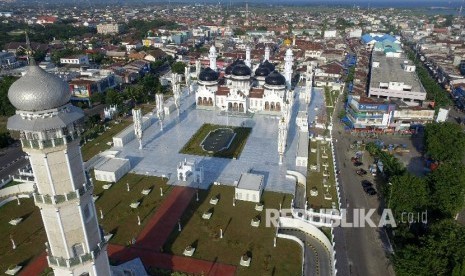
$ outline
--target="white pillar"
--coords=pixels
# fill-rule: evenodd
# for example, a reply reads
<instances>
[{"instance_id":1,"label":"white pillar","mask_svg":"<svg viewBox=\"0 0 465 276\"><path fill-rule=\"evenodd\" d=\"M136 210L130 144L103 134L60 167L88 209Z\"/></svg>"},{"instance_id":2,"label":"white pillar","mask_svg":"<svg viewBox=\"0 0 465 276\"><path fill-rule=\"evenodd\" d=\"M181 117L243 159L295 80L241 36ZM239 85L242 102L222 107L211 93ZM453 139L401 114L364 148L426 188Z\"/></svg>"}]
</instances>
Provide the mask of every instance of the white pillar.
<instances>
[{"instance_id":1,"label":"white pillar","mask_svg":"<svg viewBox=\"0 0 465 276\"><path fill-rule=\"evenodd\" d=\"M285 58L284 57L285 64L284 75L286 79L286 83L288 90L291 86L291 82L292 76L293 70L292 72L293 60L294 60L292 51L289 47L286 51Z\"/></svg>"},{"instance_id":2,"label":"white pillar","mask_svg":"<svg viewBox=\"0 0 465 276\"><path fill-rule=\"evenodd\" d=\"M266 46L265 49L265 54L264 59L269 61L270 59L270 50L269 46Z\"/></svg>"},{"instance_id":3,"label":"white pillar","mask_svg":"<svg viewBox=\"0 0 465 276\"><path fill-rule=\"evenodd\" d=\"M249 67L251 67L251 50L249 46L247 46L246 49L246 55L245 64Z\"/></svg>"},{"instance_id":4,"label":"white pillar","mask_svg":"<svg viewBox=\"0 0 465 276\"><path fill-rule=\"evenodd\" d=\"M217 54L216 49L214 45L213 44L210 48L209 55L210 64L210 68L215 71L217 71L217 66L216 62Z\"/></svg>"}]
</instances>

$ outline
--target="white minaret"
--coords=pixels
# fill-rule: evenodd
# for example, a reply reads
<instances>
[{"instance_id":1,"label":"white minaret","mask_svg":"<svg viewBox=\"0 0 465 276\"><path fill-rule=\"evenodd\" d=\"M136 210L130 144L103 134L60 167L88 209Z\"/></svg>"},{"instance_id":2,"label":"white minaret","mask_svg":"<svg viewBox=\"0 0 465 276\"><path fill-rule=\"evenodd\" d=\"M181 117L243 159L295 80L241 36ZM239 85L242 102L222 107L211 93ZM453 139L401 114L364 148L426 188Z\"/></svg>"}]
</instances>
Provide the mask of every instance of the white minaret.
<instances>
[{"instance_id":1,"label":"white minaret","mask_svg":"<svg viewBox=\"0 0 465 276\"><path fill-rule=\"evenodd\" d=\"M197 80L199 77L199 75L201 71L201 62L200 60L196 60L195 64L196 76Z\"/></svg>"},{"instance_id":2,"label":"white minaret","mask_svg":"<svg viewBox=\"0 0 465 276\"><path fill-rule=\"evenodd\" d=\"M9 100L17 110L15 115L9 118L7 127L11 131L19 132L22 148L28 154L35 179L36 188L33 194L35 204L39 208L45 230L47 236L46 249L48 265L53 269L55 275L76 275L107 276L111 275L105 240L98 224L98 220L93 198L93 183L84 170L80 146L80 135L83 130L82 123L84 116L83 111L69 103L71 95L68 84L57 77L46 72L31 61L31 65L27 67L25 75L10 86L8 94ZM29 246L40 246L35 243Z\"/></svg>"},{"instance_id":3,"label":"white minaret","mask_svg":"<svg viewBox=\"0 0 465 276\"><path fill-rule=\"evenodd\" d=\"M284 61L285 61L284 74L286 81L287 88L290 89L291 87L291 82L293 70L292 71L293 62L294 58L293 57L292 49L288 48L286 51Z\"/></svg>"},{"instance_id":4,"label":"white minaret","mask_svg":"<svg viewBox=\"0 0 465 276\"><path fill-rule=\"evenodd\" d=\"M163 122L165 113L164 112L164 103L163 94L159 93L155 95L156 99L156 108L157 116L159 120L160 124L160 130L163 131Z\"/></svg>"},{"instance_id":5,"label":"white minaret","mask_svg":"<svg viewBox=\"0 0 465 276\"><path fill-rule=\"evenodd\" d=\"M264 60L268 60L269 62L270 58L270 50L269 46L266 46L265 49L265 53Z\"/></svg>"},{"instance_id":6,"label":"white minaret","mask_svg":"<svg viewBox=\"0 0 465 276\"><path fill-rule=\"evenodd\" d=\"M216 65L217 54L216 49L214 45L213 44L210 48L209 54L210 64L210 68L215 71L217 71L217 63Z\"/></svg>"},{"instance_id":7,"label":"white minaret","mask_svg":"<svg viewBox=\"0 0 465 276\"><path fill-rule=\"evenodd\" d=\"M287 124L285 118L281 118L279 122L278 129L278 147L279 159L279 163L280 165L283 164L283 159L286 146L287 134Z\"/></svg>"},{"instance_id":8,"label":"white minaret","mask_svg":"<svg viewBox=\"0 0 465 276\"><path fill-rule=\"evenodd\" d=\"M141 109L134 109L132 110L134 125L134 129L135 135L139 142L139 149L142 149L142 137L143 133L142 126L142 116Z\"/></svg>"},{"instance_id":9,"label":"white minaret","mask_svg":"<svg viewBox=\"0 0 465 276\"><path fill-rule=\"evenodd\" d=\"M245 63L250 69L251 67L251 51L250 46L247 46L246 49L246 56Z\"/></svg>"}]
</instances>

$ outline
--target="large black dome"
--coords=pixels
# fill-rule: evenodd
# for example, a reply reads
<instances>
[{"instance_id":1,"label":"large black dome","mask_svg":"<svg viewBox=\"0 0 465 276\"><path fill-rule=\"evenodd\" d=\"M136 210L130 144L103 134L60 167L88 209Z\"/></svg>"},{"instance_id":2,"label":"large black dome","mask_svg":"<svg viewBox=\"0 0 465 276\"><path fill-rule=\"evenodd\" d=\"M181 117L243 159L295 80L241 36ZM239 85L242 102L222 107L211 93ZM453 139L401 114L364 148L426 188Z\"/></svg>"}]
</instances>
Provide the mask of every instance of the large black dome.
<instances>
[{"instance_id":1,"label":"large black dome","mask_svg":"<svg viewBox=\"0 0 465 276\"><path fill-rule=\"evenodd\" d=\"M266 67L262 65L260 65L255 71L255 76L258 77L265 77L269 75L270 74L270 70Z\"/></svg>"},{"instance_id":2,"label":"large black dome","mask_svg":"<svg viewBox=\"0 0 465 276\"><path fill-rule=\"evenodd\" d=\"M275 66L267 60L264 60L266 61L262 63L262 66L266 67L271 72L275 71Z\"/></svg>"},{"instance_id":3,"label":"large black dome","mask_svg":"<svg viewBox=\"0 0 465 276\"><path fill-rule=\"evenodd\" d=\"M246 65L242 63L235 65L233 69L232 70L232 75L237 76L250 76L252 72L250 68Z\"/></svg>"},{"instance_id":4,"label":"large black dome","mask_svg":"<svg viewBox=\"0 0 465 276\"><path fill-rule=\"evenodd\" d=\"M229 75L231 74L234 67L239 64L245 64L243 60L236 59L235 61L228 66L226 67L225 71L225 75Z\"/></svg>"},{"instance_id":5,"label":"large black dome","mask_svg":"<svg viewBox=\"0 0 465 276\"><path fill-rule=\"evenodd\" d=\"M286 83L285 77L278 72L276 71L272 71L265 79L265 83L269 85L285 85Z\"/></svg>"},{"instance_id":6,"label":"large black dome","mask_svg":"<svg viewBox=\"0 0 465 276\"><path fill-rule=\"evenodd\" d=\"M202 71L199 75L199 80L204 81L214 81L218 80L218 73L213 70L209 67L208 67Z\"/></svg>"}]
</instances>

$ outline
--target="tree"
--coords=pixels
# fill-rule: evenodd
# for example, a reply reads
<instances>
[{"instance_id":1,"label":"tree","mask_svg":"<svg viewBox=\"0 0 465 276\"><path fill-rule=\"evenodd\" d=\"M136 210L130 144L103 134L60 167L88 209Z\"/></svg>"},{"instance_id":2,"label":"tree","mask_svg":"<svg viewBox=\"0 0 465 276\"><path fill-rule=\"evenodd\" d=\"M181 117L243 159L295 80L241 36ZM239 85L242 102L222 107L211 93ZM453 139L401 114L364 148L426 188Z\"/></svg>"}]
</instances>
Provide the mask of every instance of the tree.
<instances>
[{"instance_id":1,"label":"tree","mask_svg":"<svg viewBox=\"0 0 465 276\"><path fill-rule=\"evenodd\" d=\"M458 225L455 221L449 220L446 220L433 224L430 231L427 236L421 238L418 243L410 244L399 248L394 256L394 262L397 275L451 275L453 269L462 264L465 257L465 230L463 226Z\"/></svg>"},{"instance_id":2,"label":"tree","mask_svg":"<svg viewBox=\"0 0 465 276\"><path fill-rule=\"evenodd\" d=\"M105 103L105 95L102 93L98 93L99 92L95 93L92 93L92 94L90 98L90 102L91 100L92 104L97 103L101 103L101 104Z\"/></svg>"},{"instance_id":3,"label":"tree","mask_svg":"<svg viewBox=\"0 0 465 276\"><path fill-rule=\"evenodd\" d=\"M0 80L0 115L3 116L10 116L14 115L15 111L14 107L10 102L8 98L8 91L10 87L16 80L16 78L7 76Z\"/></svg>"},{"instance_id":4,"label":"tree","mask_svg":"<svg viewBox=\"0 0 465 276\"><path fill-rule=\"evenodd\" d=\"M113 89L110 89L106 91L106 93L105 102L110 105L117 105L121 107L122 104L124 99L121 93Z\"/></svg>"},{"instance_id":5,"label":"tree","mask_svg":"<svg viewBox=\"0 0 465 276\"><path fill-rule=\"evenodd\" d=\"M439 213L447 217L452 217L463 207L465 199L465 174L463 174L465 167L462 163L454 162L448 162L444 163L441 163L439 167L428 175L428 180L432 193L433 206L437 211Z\"/></svg>"},{"instance_id":6,"label":"tree","mask_svg":"<svg viewBox=\"0 0 465 276\"><path fill-rule=\"evenodd\" d=\"M440 161L446 161L455 162L462 161L465 153L465 134L459 125L449 122L445 122L441 123L430 123L426 125L424 137L427 153L434 159Z\"/></svg>"},{"instance_id":7,"label":"tree","mask_svg":"<svg viewBox=\"0 0 465 276\"><path fill-rule=\"evenodd\" d=\"M176 63L172 64L171 69L172 72L180 74L184 74L185 70L186 64L182 62L174 62Z\"/></svg>"},{"instance_id":8,"label":"tree","mask_svg":"<svg viewBox=\"0 0 465 276\"><path fill-rule=\"evenodd\" d=\"M422 178L417 177L409 173L405 173L404 175L399 176L395 176L391 178L391 182L389 200L389 207L392 208L397 219L401 216L402 212L421 212L426 210L429 203L429 190L427 182Z\"/></svg>"}]
</instances>

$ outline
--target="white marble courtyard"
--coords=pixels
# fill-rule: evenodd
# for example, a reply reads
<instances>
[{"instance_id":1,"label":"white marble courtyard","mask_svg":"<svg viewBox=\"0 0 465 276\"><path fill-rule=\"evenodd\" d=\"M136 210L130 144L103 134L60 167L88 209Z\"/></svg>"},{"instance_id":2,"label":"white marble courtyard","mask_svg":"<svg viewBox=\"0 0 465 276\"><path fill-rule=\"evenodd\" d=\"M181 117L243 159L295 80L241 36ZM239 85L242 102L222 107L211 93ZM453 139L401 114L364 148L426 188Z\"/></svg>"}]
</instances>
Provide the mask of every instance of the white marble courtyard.
<instances>
[{"instance_id":1,"label":"white marble courtyard","mask_svg":"<svg viewBox=\"0 0 465 276\"><path fill-rule=\"evenodd\" d=\"M179 117L176 111L165 118L163 125L163 131L161 131L158 120L143 133L143 149L139 151L137 138L123 148L112 148L121 152L118 157L127 158L131 161L132 172L139 174L160 176L169 178L168 183L176 185L189 185L197 187L190 178L187 182L177 181L176 170L178 163L185 159L191 160L196 159L203 168L204 172L204 181L199 188L207 188L211 183L216 182L227 185L234 185L242 173L250 171L265 175L265 190L289 193L294 193L296 183L291 179L286 178L286 170L296 170L295 161L297 142L295 119L297 112L301 108L298 97L296 97L288 133L288 140L284 163L279 166L278 143L278 118L265 115L255 115L251 117L241 117L223 114L218 111L201 110L195 109L194 98L193 94L181 100L181 108ZM180 150L203 123L209 123L222 125L249 126L253 129L241 154L237 160L222 158L188 155L179 153ZM322 97L321 93L313 92L312 103L317 98Z\"/></svg>"}]
</instances>

